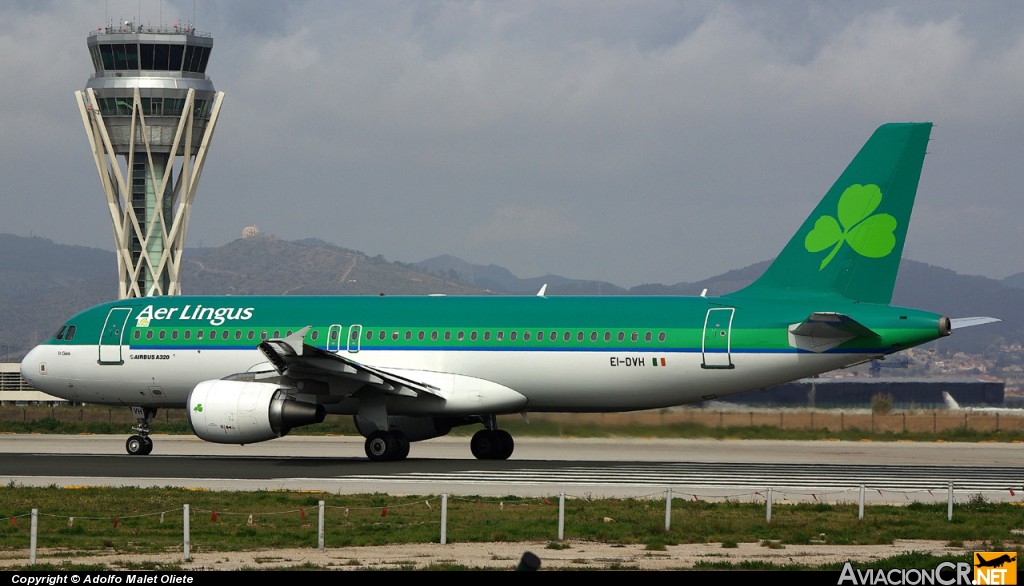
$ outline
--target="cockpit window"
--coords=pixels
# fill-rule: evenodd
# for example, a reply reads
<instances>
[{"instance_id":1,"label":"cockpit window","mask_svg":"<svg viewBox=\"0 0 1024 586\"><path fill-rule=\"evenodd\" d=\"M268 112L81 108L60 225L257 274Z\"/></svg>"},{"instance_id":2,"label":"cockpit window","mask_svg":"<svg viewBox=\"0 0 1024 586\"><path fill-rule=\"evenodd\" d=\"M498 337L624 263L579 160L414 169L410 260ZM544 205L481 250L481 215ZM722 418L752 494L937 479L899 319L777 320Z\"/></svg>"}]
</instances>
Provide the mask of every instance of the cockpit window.
<instances>
[{"instance_id":1,"label":"cockpit window","mask_svg":"<svg viewBox=\"0 0 1024 586\"><path fill-rule=\"evenodd\" d=\"M59 340L63 339L63 336L65 331L67 327L68 326L64 325L59 330L54 336L55 339Z\"/></svg>"},{"instance_id":2,"label":"cockpit window","mask_svg":"<svg viewBox=\"0 0 1024 586\"><path fill-rule=\"evenodd\" d=\"M64 340L69 341L73 339L77 328L74 324L68 327Z\"/></svg>"}]
</instances>

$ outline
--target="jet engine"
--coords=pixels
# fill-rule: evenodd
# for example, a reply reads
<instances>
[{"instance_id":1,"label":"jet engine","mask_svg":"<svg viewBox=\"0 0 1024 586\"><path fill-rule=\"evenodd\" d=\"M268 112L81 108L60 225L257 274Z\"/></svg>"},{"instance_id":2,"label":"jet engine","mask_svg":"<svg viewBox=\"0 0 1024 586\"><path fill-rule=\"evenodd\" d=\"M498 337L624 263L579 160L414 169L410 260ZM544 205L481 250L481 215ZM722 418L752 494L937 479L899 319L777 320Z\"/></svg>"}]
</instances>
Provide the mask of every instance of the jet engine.
<instances>
[{"instance_id":1,"label":"jet engine","mask_svg":"<svg viewBox=\"0 0 1024 586\"><path fill-rule=\"evenodd\" d=\"M187 406L187 417L194 434L205 441L226 444L248 444L283 437L293 428L322 422L327 414L322 405L297 400L288 393L289 389L268 383L224 380L210 380L199 383L189 395Z\"/></svg>"}]
</instances>

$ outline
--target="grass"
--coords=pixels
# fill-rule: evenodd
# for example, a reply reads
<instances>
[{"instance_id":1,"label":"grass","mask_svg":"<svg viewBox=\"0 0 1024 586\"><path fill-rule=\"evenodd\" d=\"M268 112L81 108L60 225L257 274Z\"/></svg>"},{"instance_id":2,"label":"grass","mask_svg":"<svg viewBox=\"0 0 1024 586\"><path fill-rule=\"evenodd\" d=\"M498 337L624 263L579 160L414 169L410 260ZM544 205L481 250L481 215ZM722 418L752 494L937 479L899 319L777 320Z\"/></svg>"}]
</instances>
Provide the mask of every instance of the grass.
<instances>
[{"instance_id":1,"label":"grass","mask_svg":"<svg viewBox=\"0 0 1024 586\"><path fill-rule=\"evenodd\" d=\"M7 486L0 489L0 513L9 520L0 527L0 550L15 551L28 549L31 509L38 509L38 547L62 552L57 559L78 552L140 554L180 551L183 537L184 505L188 504L192 552L265 551L264 560L274 559L274 548L317 548L319 501L324 501L324 543L328 547L440 542L440 498L435 496L346 495L266 491L244 493L163 488L72 488ZM664 502L647 499L570 499L565 507L564 539L643 545L650 552L665 551L667 546L692 543L721 543L723 548L734 548L740 543L758 543L768 549L782 549L791 544L827 543L831 545L884 544L900 539L987 543L992 551L1023 551L1024 539L1013 530L1024 526L1022 508L1009 503L988 502L979 495L958 506L952 522L947 519L946 504L871 505L860 520L856 504L794 503L774 506L770 524L765 519L763 502L709 502L675 499L669 530L664 529ZM447 500L447 541L452 542L543 542L548 550L570 547L556 536L559 509L542 498L508 498L461 497ZM753 569L740 562L722 563L733 569ZM616 517L617 523L604 523L605 517Z\"/></svg>"}]
</instances>

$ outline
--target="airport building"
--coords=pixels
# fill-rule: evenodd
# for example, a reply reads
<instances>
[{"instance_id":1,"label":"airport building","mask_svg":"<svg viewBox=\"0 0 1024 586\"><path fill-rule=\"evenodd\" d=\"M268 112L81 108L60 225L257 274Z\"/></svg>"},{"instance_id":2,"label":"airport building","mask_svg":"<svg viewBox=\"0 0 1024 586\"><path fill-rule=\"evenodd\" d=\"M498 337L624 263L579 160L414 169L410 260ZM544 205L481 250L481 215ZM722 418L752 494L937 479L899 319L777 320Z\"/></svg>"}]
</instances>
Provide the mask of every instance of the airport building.
<instances>
[{"instance_id":1,"label":"airport building","mask_svg":"<svg viewBox=\"0 0 1024 586\"><path fill-rule=\"evenodd\" d=\"M84 89L75 94L112 222L119 268L119 298L181 294L180 274L186 229L191 209L225 94L217 91L206 73L213 45L212 35L197 31L191 26L154 27L125 22L95 30L86 39L94 70Z\"/></svg>"}]
</instances>

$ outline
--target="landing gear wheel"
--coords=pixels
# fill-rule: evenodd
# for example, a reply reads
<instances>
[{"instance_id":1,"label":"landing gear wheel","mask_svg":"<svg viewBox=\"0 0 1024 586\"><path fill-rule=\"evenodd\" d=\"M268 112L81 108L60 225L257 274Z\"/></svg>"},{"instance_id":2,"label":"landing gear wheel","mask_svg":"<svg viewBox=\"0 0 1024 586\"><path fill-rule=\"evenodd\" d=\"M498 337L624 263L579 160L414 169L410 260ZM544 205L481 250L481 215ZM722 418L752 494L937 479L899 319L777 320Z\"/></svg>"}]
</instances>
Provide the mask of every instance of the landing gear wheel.
<instances>
[{"instance_id":1,"label":"landing gear wheel","mask_svg":"<svg viewBox=\"0 0 1024 586\"><path fill-rule=\"evenodd\" d=\"M397 442L395 453L393 459L396 460L402 460L406 459L409 453L411 443L403 432L399 431L391 432Z\"/></svg>"},{"instance_id":2,"label":"landing gear wheel","mask_svg":"<svg viewBox=\"0 0 1024 586\"><path fill-rule=\"evenodd\" d=\"M504 430L495 430L495 434L499 440L500 445L500 449L497 453L495 459L506 460L510 457L514 450L515 443L511 434Z\"/></svg>"},{"instance_id":3,"label":"landing gear wheel","mask_svg":"<svg viewBox=\"0 0 1024 586\"><path fill-rule=\"evenodd\" d=\"M408 455L410 448L410 443L406 435L399 431L376 431L367 436L364 447L367 457L374 461L389 461L405 459Z\"/></svg>"},{"instance_id":4,"label":"landing gear wheel","mask_svg":"<svg viewBox=\"0 0 1024 586\"><path fill-rule=\"evenodd\" d=\"M514 448L514 441L511 435L507 432L503 430L493 430L483 429L473 435L470 446L472 454L478 459L503 460L508 458L511 454Z\"/></svg>"},{"instance_id":5,"label":"landing gear wheel","mask_svg":"<svg viewBox=\"0 0 1024 586\"><path fill-rule=\"evenodd\" d=\"M138 435L132 435L126 442L126 450L129 455L144 455L148 454L147 445L150 451L152 448L152 442L150 439L147 443L148 438Z\"/></svg>"},{"instance_id":6,"label":"landing gear wheel","mask_svg":"<svg viewBox=\"0 0 1024 586\"><path fill-rule=\"evenodd\" d=\"M131 409L133 415L139 423L131 428L139 434L130 436L126 442L126 450L129 455L147 455L151 453L153 448L153 441L149 436L149 421L156 417L157 410L154 408L149 408L136 406L132 406Z\"/></svg>"}]
</instances>

